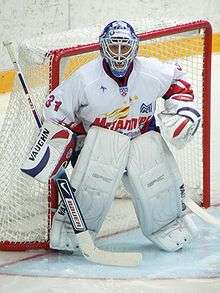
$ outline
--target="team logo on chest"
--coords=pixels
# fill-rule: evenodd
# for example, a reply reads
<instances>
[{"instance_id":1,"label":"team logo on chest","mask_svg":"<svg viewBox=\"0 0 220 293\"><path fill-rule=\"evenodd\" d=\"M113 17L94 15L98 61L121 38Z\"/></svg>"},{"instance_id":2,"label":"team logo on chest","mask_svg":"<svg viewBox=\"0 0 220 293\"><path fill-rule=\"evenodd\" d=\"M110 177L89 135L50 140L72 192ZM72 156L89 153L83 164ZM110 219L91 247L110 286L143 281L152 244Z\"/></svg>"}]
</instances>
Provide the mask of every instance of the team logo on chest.
<instances>
[{"instance_id":1,"label":"team logo on chest","mask_svg":"<svg viewBox=\"0 0 220 293\"><path fill-rule=\"evenodd\" d=\"M128 92L128 87L126 86L122 87L121 88L120 86L119 91L122 96L126 96Z\"/></svg>"},{"instance_id":2,"label":"team logo on chest","mask_svg":"<svg viewBox=\"0 0 220 293\"><path fill-rule=\"evenodd\" d=\"M148 113L152 112L152 103L148 105L147 105L144 103L143 102L140 108L140 113Z\"/></svg>"}]
</instances>

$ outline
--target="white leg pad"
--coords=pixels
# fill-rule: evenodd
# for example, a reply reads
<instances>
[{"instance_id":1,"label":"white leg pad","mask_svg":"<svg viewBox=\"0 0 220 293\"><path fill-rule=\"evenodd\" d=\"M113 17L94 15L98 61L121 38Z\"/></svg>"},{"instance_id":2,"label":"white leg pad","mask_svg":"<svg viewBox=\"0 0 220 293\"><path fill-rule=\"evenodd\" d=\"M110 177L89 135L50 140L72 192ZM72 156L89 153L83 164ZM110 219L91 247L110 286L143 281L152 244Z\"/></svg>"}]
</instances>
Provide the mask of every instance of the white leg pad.
<instances>
[{"instance_id":1,"label":"white leg pad","mask_svg":"<svg viewBox=\"0 0 220 293\"><path fill-rule=\"evenodd\" d=\"M76 164L70 181L72 186L76 189L76 194L81 210L86 222L88 229L97 232L99 231L106 215L111 205L122 176L127 164L130 141L128 137L114 131L98 127L92 127L87 134L84 145Z\"/></svg>"},{"instance_id":2,"label":"white leg pad","mask_svg":"<svg viewBox=\"0 0 220 293\"><path fill-rule=\"evenodd\" d=\"M128 137L114 131L98 127L92 127L89 131L86 137L85 142L75 166L70 180L72 187L76 189L75 194L88 229L93 237L93 239L100 229L107 213L110 208L121 179L127 164L130 141ZM50 236L50 247L54 249L76 251L78 248L78 244L68 219L66 213L62 213L62 206L60 206L54 217L54 219Z\"/></svg>"},{"instance_id":3,"label":"white leg pad","mask_svg":"<svg viewBox=\"0 0 220 293\"><path fill-rule=\"evenodd\" d=\"M137 216L144 235L148 237L150 235L158 231L179 217L183 216L183 206L182 202L185 195L183 182L178 167L172 154L168 148L165 142L159 133L152 131L138 137L131 141L128 165L127 167L128 177L124 176L125 180L130 187Z\"/></svg>"},{"instance_id":4,"label":"white leg pad","mask_svg":"<svg viewBox=\"0 0 220 293\"><path fill-rule=\"evenodd\" d=\"M193 236L195 236L195 231L196 230L192 231L192 227L189 226L188 223L187 219L184 219L188 216L184 216L186 217L178 218L167 225L158 231L154 233L147 237L151 240L151 241L163 250L171 252L176 251L187 246L191 243ZM192 219L191 222L192 224Z\"/></svg>"},{"instance_id":5,"label":"white leg pad","mask_svg":"<svg viewBox=\"0 0 220 293\"><path fill-rule=\"evenodd\" d=\"M59 206L57 211L54 216L53 219L52 227L50 233L50 248L59 250L68 251L78 251L79 247L78 242L71 225L64 205L62 201Z\"/></svg>"},{"instance_id":6,"label":"white leg pad","mask_svg":"<svg viewBox=\"0 0 220 293\"><path fill-rule=\"evenodd\" d=\"M80 252L78 240L75 234L71 224L65 207L62 201L61 201L57 211L54 216L53 219L52 227L50 233L50 248L58 250L76 252ZM95 239L96 233L91 232L90 230L90 234L94 241Z\"/></svg>"}]
</instances>

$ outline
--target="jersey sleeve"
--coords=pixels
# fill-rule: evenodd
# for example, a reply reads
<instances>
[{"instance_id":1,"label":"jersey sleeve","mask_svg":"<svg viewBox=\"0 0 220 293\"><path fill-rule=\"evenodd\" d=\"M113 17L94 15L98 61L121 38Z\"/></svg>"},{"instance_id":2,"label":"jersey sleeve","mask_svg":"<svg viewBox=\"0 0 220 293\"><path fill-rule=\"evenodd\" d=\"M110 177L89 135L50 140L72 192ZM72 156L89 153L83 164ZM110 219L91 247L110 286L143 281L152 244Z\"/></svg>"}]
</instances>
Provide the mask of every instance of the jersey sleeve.
<instances>
[{"instance_id":1,"label":"jersey sleeve","mask_svg":"<svg viewBox=\"0 0 220 293\"><path fill-rule=\"evenodd\" d=\"M72 124L79 122L77 118L77 113L81 105L83 105L85 97L84 96L84 90L83 81L79 73L74 73L71 77L63 82L48 95L45 101L43 108L43 116L44 120L48 120L57 123L62 124L70 128Z\"/></svg>"},{"instance_id":2,"label":"jersey sleeve","mask_svg":"<svg viewBox=\"0 0 220 293\"><path fill-rule=\"evenodd\" d=\"M148 58L148 66L150 73L153 76L158 80L158 86L159 84L158 91L158 97L162 97L168 90L170 88L171 84L175 83L176 80L181 79L182 79L185 74L185 73L179 65L174 63L170 63L162 62L159 60L155 58Z\"/></svg>"},{"instance_id":3,"label":"jersey sleeve","mask_svg":"<svg viewBox=\"0 0 220 293\"><path fill-rule=\"evenodd\" d=\"M184 99L193 101L192 100L194 99L194 95L193 90L190 83L187 79L187 74L183 72L180 66L181 65L175 64L173 78L171 83L170 86L166 92L162 97L166 100L175 95L176 97L178 96L180 100Z\"/></svg>"}]
</instances>

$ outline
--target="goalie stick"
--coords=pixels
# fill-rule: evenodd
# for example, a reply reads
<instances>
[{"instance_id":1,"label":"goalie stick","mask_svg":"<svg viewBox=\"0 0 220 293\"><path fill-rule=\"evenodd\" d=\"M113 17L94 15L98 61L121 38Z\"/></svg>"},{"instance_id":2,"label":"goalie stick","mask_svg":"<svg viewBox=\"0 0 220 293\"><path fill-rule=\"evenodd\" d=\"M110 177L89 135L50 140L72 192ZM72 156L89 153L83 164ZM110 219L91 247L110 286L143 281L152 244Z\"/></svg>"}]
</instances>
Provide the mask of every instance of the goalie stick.
<instances>
[{"instance_id":1,"label":"goalie stick","mask_svg":"<svg viewBox=\"0 0 220 293\"><path fill-rule=\"evenodd\" d=\"M220 228L220 219L217 218L209 214L205 209L200 207L192 200L188 198L185 202L186 206L194 213L204 221L219 228Z\"/></svg>"},{"instance_id":2,"label":"goalie stick","mask_svg":"<svg viewBox=\"0 0 220 293\"><path fill-rule=\"evenodd\" d=\"M68 215L74 231L78 240L81 251L85 258L93 262L106 265L119 266L135 266L139 265L142 258L142 254L138 253L120 252L104 251L96 247L87 228L82 214L74 194L73 188L71 186L64 168L60 168L62 169L56 174L54 178L58 186L59 191L62 199L67 210ZM33 115L38 128L40 129L42 126L39 116L33 104L29 90L20 66L16 59L14 51L12 47L12 42L6 42L6 41L2 43L6 48L13 64L25 95L27 98Z\"/></svg>"},{"instance_id":3,"label":"goalie stick","mask_svg":"<svg viewBox=\"0 0 220 293\"><path fill-rule=\"evenodd\" d=\"M18 76L20 82L24 91L25 95L26 96L31 110L38 128L41 128L42 125L34 105L31 99L28 88L26 83L22 72L19 64L16 60L15 53L14 55L14 51L12 48L12 42L9 42L3 41L3 44L6 48L8 52L10 58L13 63L14 67L15 70Z\"/></svg>"}]
</instances>

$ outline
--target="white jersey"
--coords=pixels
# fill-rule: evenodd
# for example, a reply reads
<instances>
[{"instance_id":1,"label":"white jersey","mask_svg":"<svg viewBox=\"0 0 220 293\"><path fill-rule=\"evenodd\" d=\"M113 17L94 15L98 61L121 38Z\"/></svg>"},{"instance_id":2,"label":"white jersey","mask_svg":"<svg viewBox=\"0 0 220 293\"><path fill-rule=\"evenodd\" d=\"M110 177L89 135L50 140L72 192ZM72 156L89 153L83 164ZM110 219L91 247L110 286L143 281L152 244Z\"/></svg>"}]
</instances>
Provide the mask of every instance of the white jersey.
<instances>
[{"instance_id":1,"label":"white jersey","mask_svg":"<svg viewBox=\"0 0 220 293\"><path fill-rule=\"evenodd\" d=\"M116 81L107 74L103 67L102 59L98 58L84 65L71 75L69 79L65 81L54 90L50 94L46 101L43 113L45 119L64 124L72 129L78 123L82 122L86 132L93 125L99 126L120 132L132 138L155 127L155 118L154 120L155 107L157 98L162 97L167 91L172 83L183 76L183 72L179 66L162 63L158 59L140 57L136 57L133 64L133 69L130 74L126 85L120 87Z\"/></svg>"}]
</instances>

